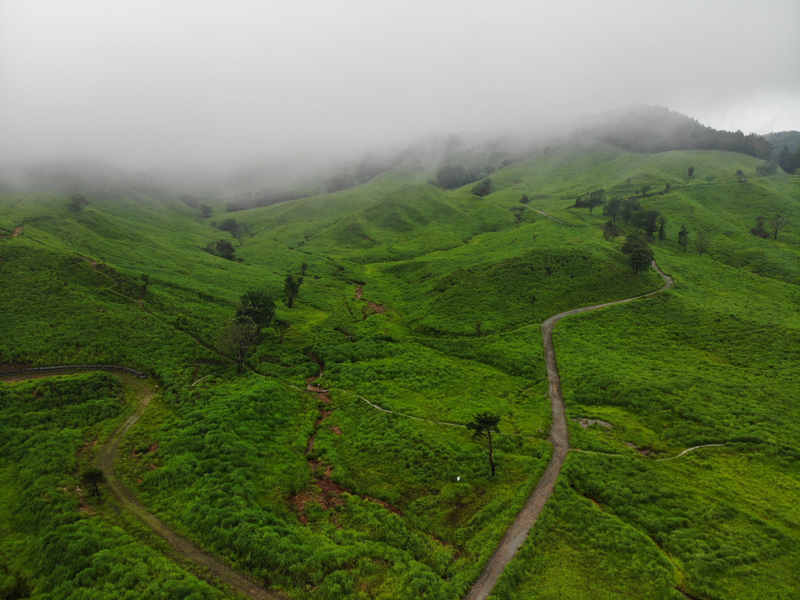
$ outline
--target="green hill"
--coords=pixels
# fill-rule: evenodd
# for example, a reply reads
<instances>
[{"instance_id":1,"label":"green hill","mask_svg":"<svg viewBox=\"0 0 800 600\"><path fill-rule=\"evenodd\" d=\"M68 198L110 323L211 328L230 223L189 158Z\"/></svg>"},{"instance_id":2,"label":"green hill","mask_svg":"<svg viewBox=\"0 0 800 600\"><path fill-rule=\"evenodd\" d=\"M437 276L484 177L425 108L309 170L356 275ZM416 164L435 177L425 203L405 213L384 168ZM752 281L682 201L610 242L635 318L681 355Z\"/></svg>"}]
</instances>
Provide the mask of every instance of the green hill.
<instances>
[{"instance_id":1,"label":"green hill","mask_svg":"<svg viewBox=\"0 0 800 600\"><path fill-rule=\"evenodd\" d=\"M634 598L790 598L800 589L800 516L794 499L800 490L800 379L800 175L757 176L760 158L709 149L632 154L604 140L571 151L565 146L504 166L490 175L496 191L482 198L471 195L471 184L448 192L428 184L433 170L401 162L348 189L226 214L222 198L207 200L217 211L208 218L176 198L136 191L85 191L90 204L80 212L69 211L69 194L19 191L0 196L0 368L92 363L125 365L146 372L155 397L126 437L115 468L119 477L161 522L260 583L294 598L462 598L542 475L552 449L546 439L551 420L540 323L558 312L648 293L663 283L652 269L635 273L622 247L644 229L619 217L620 233L606 240L604 207L575 209L576 197L598 190L664 217L666 239L648 244L660 266L676 280L673 288L647 299L568 317L557 325L554 339L573 448L539 522L495 589L495 597ZM36 382L0 383L0 434L19 443L0 445L0 590L7 597L119 597L119 589L196 598L229 597L227 592L198 580L155 534L118 506L114 496L79 497L80 475L137 405L134 384L111 375L81 374ZM267 326L248 347L242 376L222 341L243 293L261 290L276 300L276 318L291 323L283 338ZM485 450L462 426L484 410L502 416L495 451L498 475L491 477ZM44 539L70 538L70 569L57 569L40 557ZM293 306L283 302L286 275L304 278ZM243 225L236 237L218 226L231 217ZM130 568L140 575L128 584L120 573L127 552ZM323 365L324 373L313 385L329 391L321 396L304 390ZM219 241L230 242L235 261L220 256ZM98 390L87 407L75 389ZM768 225L778 214L789 219L775 232ZM768 237L750 232L763 216ZM44 446L29 456L19 452L21 444ZM672 459L686 448L724 443ZM685 249L677 237L682 225L689 231ZM59 518L39 518L57 504Z\"/></svg>"}]
</instances>

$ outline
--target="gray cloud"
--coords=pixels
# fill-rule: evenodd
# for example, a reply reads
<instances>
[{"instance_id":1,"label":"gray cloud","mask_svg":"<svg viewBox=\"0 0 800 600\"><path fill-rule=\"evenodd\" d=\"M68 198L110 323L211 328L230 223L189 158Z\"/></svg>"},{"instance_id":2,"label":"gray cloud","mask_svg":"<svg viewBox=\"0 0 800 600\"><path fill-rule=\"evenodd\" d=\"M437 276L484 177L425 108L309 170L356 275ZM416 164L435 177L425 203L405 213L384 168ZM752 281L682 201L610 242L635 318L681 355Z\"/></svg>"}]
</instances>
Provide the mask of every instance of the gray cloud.
<instances>
[{"instance_id":1,"label":"gray cloud","mask_svg":"<svg viewBox=\"0 0 800 600\"><path fill-rule=\"evenodd\" d=\"M800 4L794 0L741 1L487 2L338 2L104 1L45 2L36 0L0 1L0 160L91 156L134 167L271 156L313 148L332 152L375 144L399 143L425 133L473 130L530 130L562 123L577 115L632 104L662 104L714 127L763 132L800 127Z\"/></svg>"}]
</instances>

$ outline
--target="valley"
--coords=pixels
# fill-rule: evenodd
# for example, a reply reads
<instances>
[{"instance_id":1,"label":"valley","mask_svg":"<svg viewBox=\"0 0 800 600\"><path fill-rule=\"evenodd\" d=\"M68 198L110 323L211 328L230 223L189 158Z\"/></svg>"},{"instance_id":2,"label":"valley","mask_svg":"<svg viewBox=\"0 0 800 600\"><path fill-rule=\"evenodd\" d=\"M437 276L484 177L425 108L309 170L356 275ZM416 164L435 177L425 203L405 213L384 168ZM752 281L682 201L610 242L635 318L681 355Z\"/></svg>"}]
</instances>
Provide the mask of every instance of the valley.
<instances>
[{"instance_id":1,"label":"valley","mask_svg":"<svg viewBox=\"0 0 800 600\"><path fill-rule=\"evenodd\" d=\"M125 189L85 192L90 204L76 212L59 189L0 194L0 366L3 370L56 365L119 364L147 373L148 380L90 371L21 381L0 378L0 506L0 597L360 598L708 598L793 598L800 586L800 515L796 501L800 488L800 178L779 171L759 177L760 158L715 150L677 150L641 155L599 142L492 165L493 192L478 197L470 184L449 190L429 184L437 172L404 162L348 189L227 213L224 200L204 196L210 217L173 195ZM271 323L255 333L244 352L242 374L224 338L246 292L260 291L276 302ZM606 196L638 203L618 235L609 235L610 215L575 206L577 198L602 188ZM628 240L647 236L646 221L635 216L654 211L665 220L665 239L643 244L657 268L633 268ZM465 426L485 410L500 417L491 476L486 448ZM788 216L788 225L766 238L752 233L759 217ZM82 472L99 465L108 480L97 497L83 484ZM295 301L285 301L289 279L302 279ZM236 259L225 259L220 240L230 243Z\"/></svg>"}]
</instances>

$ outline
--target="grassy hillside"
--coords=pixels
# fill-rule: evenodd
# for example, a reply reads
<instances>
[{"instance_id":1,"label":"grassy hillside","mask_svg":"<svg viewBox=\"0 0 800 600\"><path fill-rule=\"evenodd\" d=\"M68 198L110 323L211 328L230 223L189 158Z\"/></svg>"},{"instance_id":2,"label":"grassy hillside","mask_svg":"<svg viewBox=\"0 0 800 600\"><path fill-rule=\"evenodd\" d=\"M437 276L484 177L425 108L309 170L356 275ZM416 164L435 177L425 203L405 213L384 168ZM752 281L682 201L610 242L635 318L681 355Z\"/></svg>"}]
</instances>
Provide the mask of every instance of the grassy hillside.
<instances>
[{"instance_id":1,"label":"grassy hillside","mask_svg":"<svg viewBox=\"0 0 800 600\"><path fill-rule=\"evenodd\" d=\"M648 299L567 318L555 328L555 345L569 419L600 419L611 427L569 421L572 449L557 487L528 543L498 584L497 598L678 598L680 589L697 598L759 598L771 584L776 597L792 597L800 583L791 565L800 560L800 521L788 497L800 488L798 411L800 324L800 176L755 177L758 160L741 154L704 151L633 154L602 146L578 153L556 151L500 169L490 176L496 191L483 198L470 195L471 186L447 192L423 183L431 174L395 168L349 190L206 218L181 202L134 193L123 197L92 196L81 213L69 212L67 196L25 192L0 197L0 365L115 363L141 369L154 377L159 391L141 420L130 430L116 470L149 510L170 527L254 578L295 598L462 598L538 480L550 456L550 411L539 324L554 313L647 293L663 281L652 269L635 274L621 249L634 228L623 224L624 235L606 241L601 228L610 217L573 206L578 196L601 188L610 197L637 197L644 210L657 210L666 220L667 240L651 245L659 264L677 281L671 290ZM277 300L276 316L292 323L283 341L267 327L249 350L242 376L219 343L242 293L263 290ZM166 586L182 572L162 546L116 512L110 492L96 513L73 511L78 527L120 527L166 568L152 583ZM55 590L45 568L3 547L1 558L11 589ZM496 451L498 476L490 477L486 449L461 426L483 410L502 416ZM133 409L122 403L114 412L67 425L53 420L53 432L104 426L106 434ZM775 240L750 233L760 215L768 220L779 213L790 218ZM6 459L2 498L22 493L14 477L26 460L12 453ZM0 384L18 405L39 395L33 383ZM306 273L293 308L282 302L285 276ZM239 263L205 251L222 239L232 244ZM239 240L217 227L230 217L247 226ZM60 452L76 455L87 433L67 438ZM325 396L305 392L306 380L320 372ZM86 574L86 586L104 598L103 577ZM68 461L50 474L65 481L78 475ZM688 447L724 443L663 462ZM681 224L690 231L686 252L676 239ZM701 230L710 240L702 257L695 247ZM221 594L209 585L193 582L198 594ZM103 546L116 557L127 538ZM25 420L19 436L37 431Z\"/></svg>"}]
</instances>

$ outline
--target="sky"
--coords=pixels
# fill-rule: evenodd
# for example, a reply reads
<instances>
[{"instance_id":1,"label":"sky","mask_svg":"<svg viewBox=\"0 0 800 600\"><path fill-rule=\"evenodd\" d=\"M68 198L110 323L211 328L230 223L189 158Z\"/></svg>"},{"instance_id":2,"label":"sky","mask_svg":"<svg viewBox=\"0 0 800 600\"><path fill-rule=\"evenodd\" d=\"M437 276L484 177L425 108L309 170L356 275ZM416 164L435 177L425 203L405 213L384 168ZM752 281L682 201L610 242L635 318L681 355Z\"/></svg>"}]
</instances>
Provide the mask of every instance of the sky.
<instances>
[{"instance_id":1,"label":"sky","mask_svg":"<svg viewBox=\"0 0 800 600\"><path fill-rule=\"evenodd\" d=\"M530 134L568 125L575 117L630 105L657 104L688 115L713 128L762 133L800 128L800 2L796 0L651 0L561 1L379 0L357 1L139 0L0 0L0 162L95 158L130 168L210 164L312 151L335 153L405 143L420 136L474 131Z\"/></svg>"}]
</instances>

